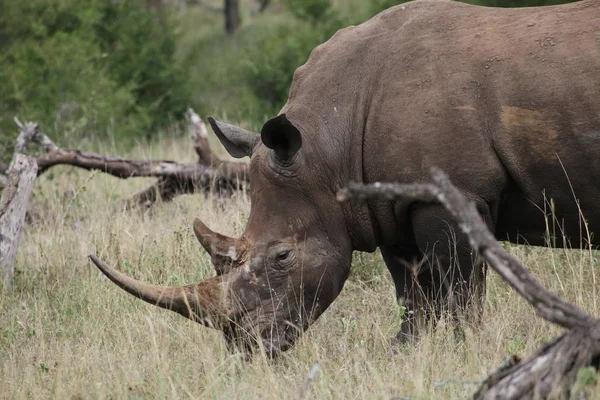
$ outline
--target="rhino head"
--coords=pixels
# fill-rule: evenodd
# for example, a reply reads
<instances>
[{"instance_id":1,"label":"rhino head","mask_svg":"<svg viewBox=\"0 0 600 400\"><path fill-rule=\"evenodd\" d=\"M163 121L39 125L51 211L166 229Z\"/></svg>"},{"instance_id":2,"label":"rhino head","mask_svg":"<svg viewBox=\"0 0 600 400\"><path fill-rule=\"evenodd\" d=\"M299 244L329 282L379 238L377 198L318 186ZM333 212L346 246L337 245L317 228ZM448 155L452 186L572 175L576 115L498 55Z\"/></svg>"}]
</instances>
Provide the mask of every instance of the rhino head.
<instances>
[{"instance_id":1,"label":"rhino head","mask_svg":"<svg viewBox=\"0 0 600 400\"><path fill-rule=\"evenodd\" d=\"M352 247L341 207L335 200L336 179L318 147L305 139L299 129L283 114L266 122L260 135L209 118L210 124L228 152L236 158L250 156L250 184L251 212L242 238L231 238L212 231L199 219L194 220L194 231L199 241L211 257L217 276L192 285L180 287L166 287L150 285L130 278L107 266L93 256L92 260L107 277L128 292L148 302L173 311L207 326L222 330L231 347L246 350L255 350L262 347L268 355L274 356L290 348L301 333L330 305L340 292L349 273L351 261Z\"/></svg>"}]
</instances>

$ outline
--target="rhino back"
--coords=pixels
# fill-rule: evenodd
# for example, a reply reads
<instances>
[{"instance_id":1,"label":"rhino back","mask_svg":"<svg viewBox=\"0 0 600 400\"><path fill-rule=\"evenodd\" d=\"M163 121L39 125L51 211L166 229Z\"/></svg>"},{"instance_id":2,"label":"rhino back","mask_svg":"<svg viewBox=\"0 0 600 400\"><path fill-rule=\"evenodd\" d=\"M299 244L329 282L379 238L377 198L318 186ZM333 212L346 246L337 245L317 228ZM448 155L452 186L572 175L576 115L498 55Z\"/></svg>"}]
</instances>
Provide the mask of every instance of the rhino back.
<instances>
[{"instance_id":1,"label":"rhino back","mask_svg":"<svg viewBox=\"0 0 600 400\"><path fill-rule=\"evenodd\" d=\"M451 1L420 0L394 7L361 25L342 30L326 43L316 48L306 64L296 72L287 108L300 104L310 109L323 123L324 129L313 130L313 141L332 142L348 147L363 181L391 181L410 182L428 180L430 165L437 165L450 173L451 177L467 194L481 198L496 208L496 217L508 221L525 220L522 214L539 213L536 207L544 207L544 196L553 197L556 207L572 220L577 212L569 184L580 201L583 210L600 232L600 208L594 204L599 195L600 163L597 156L600 151L600 2L588 0L561 6L521 9L498 9L466 5ZM392 204L373 202L370 207L378 218L384 235L396 229ZM522 229L537 232L541 226L522 223ZM508 223L499 230L517 229Z\"/></svg>"}]
</instances>

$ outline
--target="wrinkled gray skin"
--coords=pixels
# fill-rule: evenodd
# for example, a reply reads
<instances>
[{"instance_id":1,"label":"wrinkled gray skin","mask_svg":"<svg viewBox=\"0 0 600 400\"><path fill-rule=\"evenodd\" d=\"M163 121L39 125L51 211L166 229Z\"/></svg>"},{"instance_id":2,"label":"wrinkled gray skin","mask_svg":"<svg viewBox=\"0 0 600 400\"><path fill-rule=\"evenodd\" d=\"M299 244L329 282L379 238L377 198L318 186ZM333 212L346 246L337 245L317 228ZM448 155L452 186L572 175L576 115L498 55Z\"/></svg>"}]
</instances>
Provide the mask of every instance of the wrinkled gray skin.
<instances>
[{"instance_id":1,"label":"wrinkled gray skin","mask_svg":"<svg viewBox=\"0 0 600 400\"><path fill-rule=\"evenodd\" d=\"M211 126L233 157L250 156L251 213L243 238L231 239L212 232L200 220L195 222L195 233L211 256L219 277L180 289L186 300L161 288L129 283L107 267L98 265L111 279L134 295L224 331L232 343L252 348L260 341L270 355L288 349L301 332L333 302L349 276L352 252L380 249L395 283L398 298L409 310L398 339L414 338L421 323L445 307L458 316L473 301L476 308L468 315L477 315L484 288L485 268L474 258L467 241L446 211L439 205L381 201L336 203L335 193L350 182L429 182L431 165L445 170L454 184L474 202L498 239L544 246L547 222L558 237L549 243L562 247L564 237L574 247L589 245L586 229L581 227L580 209L591 232L600 232L600 1L586 0L573 4L532 9L497 9L472 6L450 1L421 0L396 6L361 25L344 29L313 51L307 63L296 71L288 102L277 117L266 123L260 135L210 119ZM193 292L199 300L190 305ZM600 244L597 234L590 243ZM414 270L415 279L410 278L411 264Z\"/></svg>"}]
</instances>

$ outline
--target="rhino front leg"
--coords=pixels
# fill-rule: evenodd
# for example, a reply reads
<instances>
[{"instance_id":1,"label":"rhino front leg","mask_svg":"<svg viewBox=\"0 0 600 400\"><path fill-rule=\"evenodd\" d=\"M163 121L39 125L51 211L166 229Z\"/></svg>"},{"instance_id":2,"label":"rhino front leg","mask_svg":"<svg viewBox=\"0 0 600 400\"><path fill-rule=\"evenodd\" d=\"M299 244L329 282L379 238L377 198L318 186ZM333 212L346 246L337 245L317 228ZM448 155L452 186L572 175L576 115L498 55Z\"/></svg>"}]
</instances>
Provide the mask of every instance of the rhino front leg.
<instances>
[{"instance_id":1,"label":"rhino front leg","mask_svg":"<svg viewBox=\"0 0 600 400\"><path fill-rule=\"evenodd\" d=\"M398 342L410 342L417 339L421 330L429 323L433 324L447 311L453 318L456 328L460 331L459 317L466 317L466 320L477 324L482 314L486 271L485 265L474 254L465 235L460 230L452 218L442 206L418 204L410 210L414 234L415 245L380 246L381 253L394 281L398 303L406 308L402 324L396 338ZM491 229L492 225L490 214L485 204L478 208Z\"/></svg>"},{"instance_id":2,"label":"rhino front leg","mask_svg":"<svg viewBox=\"0 0 600 400\"><path fill-rule=\"evenodd\" d=\"M419 281L424 280L426 284L422 294L427 305L426 312L436 319L444 312L449 312L455 323L456 328L460 328L459 322L461 318L473 324L478 324L482 314L485 289L486 266L472 249L466 235L461 232L453 218L441 205L419 204L410 211L414 236L422 257L418 267ZM494 232L492 219L487 204L478 201L478 209L491 231Z\"/></svg>"}]
</instances>

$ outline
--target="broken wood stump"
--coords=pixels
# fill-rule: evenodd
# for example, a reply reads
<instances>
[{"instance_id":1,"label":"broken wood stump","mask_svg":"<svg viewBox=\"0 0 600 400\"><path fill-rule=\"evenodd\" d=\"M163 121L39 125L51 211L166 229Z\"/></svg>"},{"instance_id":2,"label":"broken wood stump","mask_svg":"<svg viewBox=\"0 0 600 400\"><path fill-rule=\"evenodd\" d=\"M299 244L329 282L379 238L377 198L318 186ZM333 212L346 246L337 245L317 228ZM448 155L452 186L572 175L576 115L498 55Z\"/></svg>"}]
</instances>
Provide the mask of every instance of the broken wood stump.
<instances>
[{"instance_id":1,"label":"broken wood stump","mask_svg":"<svg viewBox=\"0 0 600 400\"><path fill-rule=\"evenodd\" d=\"M17 153L14 158L9 171L6 185L0 198L0 270L2 274L2 279L1 283L6 287L10 286L14 272L17 251L24 221L30 198L35 182L37 171L37 166L34 158Z\"/></svg>"}]
</instances>

